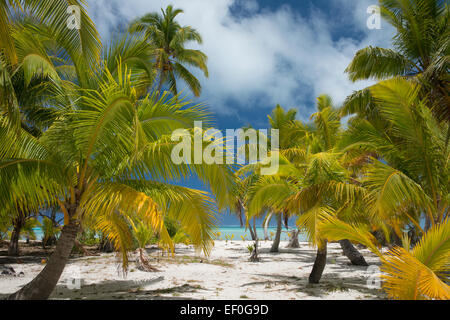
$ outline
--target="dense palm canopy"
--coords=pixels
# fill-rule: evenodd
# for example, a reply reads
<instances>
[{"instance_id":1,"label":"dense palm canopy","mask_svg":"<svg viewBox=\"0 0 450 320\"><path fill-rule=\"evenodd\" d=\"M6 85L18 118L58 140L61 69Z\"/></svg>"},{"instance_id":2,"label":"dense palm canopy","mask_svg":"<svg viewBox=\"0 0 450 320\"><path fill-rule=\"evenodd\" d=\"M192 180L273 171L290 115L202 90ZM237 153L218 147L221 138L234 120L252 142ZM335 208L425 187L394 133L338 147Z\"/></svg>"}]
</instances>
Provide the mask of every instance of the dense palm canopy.
<instances>
[{"instance_id":1,"label":"dense palm canopy","mask_svg":"<svg viewBox=\"0 0 450 320\"><path fill-rule=\"evenodd\" d=\"M208 76L208 69L206 64L207 58L205 54L199 50L189 49L185 47L187 42L193 41L201 44L202 40L201 36L196 30L189 26L180 26L175 19L179 14L183 12L181 9L175 9L170 5L164 10L162 10L162 15L157 13L150 13L132 22L129 28L130 33L141 33L153 48L153 62L157 71L158 83L158 91L161 91L163 85L167 84L172 93L177 94L178 90L177 81L178 78L182 79L195 96L199 96L201 92L201 85L199 81L186 67L189 66L200 69L207 78Z\"/></svg>"},{"instance_id":2,"label":"dense palm canopy","mask_svg":"<svg viewBox=\"0 0 450 320\"><path fill-rule=\"evenodd\" d=\"M200 36L192 27L182 27L174 20L182 11L169 6L161 14L149 14L131 23L128 34L115 36L110 44L103 47L81 1L43 1L12 0L0 2L0 232L1 237L8 233L8 221L50 208L58 208L64 215L64 225L52 258L40 274L11 298L47 298L55 287L81 230L88 227L102 232L122 254L123 268L127 269L129 252L136 237L142 250L154 234L163 248L169 250L174 246L165 224L167 218L177 221L195 246L208 253L212 246L212 230L217 209L232 207L246 222L266 212L298 217L297 226L305 231L311 244L319 247L309 282L318 283L325 267L327 242L348 240L364 245L381 258L385 290L392 299L449 299L449 203L449 82L449 7L443 0L380 0L383 17L397 29L393 50L369 47L358 52L347 70L352 80L373 79L379 82L350 96L341 108L334 107L330 97L323 95L317 99L317 109L308 122L297 121L295 110L286 111L278 105L269 117L270 127L279 130L279 171L271 176L261 175L262 163L251 163L234 172L228 165L186 164L175 165L170 156L176 143L170 138L174 130L183 129L194 135L193 122L200 121L208 127L213 119L205 106L193 104L177 94L176 78L184 80L195 95L200 95L201 84L184 66L198 67L207 77L206 57L201 51L184 48L188 41L202 42ZM81 30L66 28L67 7L81 4ZM178 181L196 175L210 189L211 193L180 186ZM386 254L380 248L380 239L390 246ZM351 115L346 126L342 125L344 115ZM167 83L172 93L160 91ZM30 224L23 227L30 232Z\"/></svg>"},{"instance_id":3,"label":"dense palm canopy","mask_svg":"<svg viewBox=\"0 0 450 320\"><path fill-rule=\"evenodd\" d=\"M202 121L206 126L213 120L204 106L190 104L177 95L171 98L166 94L146 93L154 79L154 70L149 60L153 52L147 41L129 36L120 37L104 50L103 59L97 47L82 43L86 34L95 34L87 22L77 34L81 39L71 38L67 28L54 28L44 5L37 8L37 19L17 18L9 27L13 50L4 47L5 57L2 61L2 112L0 122L0 159L1 203L14 204L21 210L37 211L43 208L58 206L65 217L65 224L54 254L45 269L29 284L11 298L47 298L58 281L80 228L86 224L104 232L122 254L124 269L128 262L127 251L132 248L132 232L129 219L141 219L158 235L164 248L169 249L173 246L164 224L164 217L170 216L181 223L193 243L208 253L212 244L211 231L217 206L222 207L228 203L228 194L232 187L232 175L226 166L198 165L175 165L171 160L172 132L177 129L192 129L194 121ZM205 192L170 184L169 180L178 180L196 174L213 192L215 199ZM61 1L60 8L67 9L67 3ZM48 18L39 20L39 13ZM59 7L53 1L51 8ZM23 90L34 94L24 94Z\"/></svg>"},{"instance_id":4,"label":"dense palm canopy","mask_svg":"<svg viewBox=\"0 0 450 320\"><path fill-rule=\"evenodd\" d=\"M395 77L405 77L422 85L422 94L429 97L431 105L429 106L439 120L450 120L450 84L448 76L450 65L449 57L450 53L450 9L446 0L380 0L381 13L385 20L396 29L396 34L393 40L394 49L388 49L376 47L368 47L361 50L356 54L353 60L346 70L352 81L367 79L383 80ZM369 113L372 105L367 99L371 94L366 90L354 93L347 101L345 111L346 113L363 112Z\"/></svg>"}]
</instances>

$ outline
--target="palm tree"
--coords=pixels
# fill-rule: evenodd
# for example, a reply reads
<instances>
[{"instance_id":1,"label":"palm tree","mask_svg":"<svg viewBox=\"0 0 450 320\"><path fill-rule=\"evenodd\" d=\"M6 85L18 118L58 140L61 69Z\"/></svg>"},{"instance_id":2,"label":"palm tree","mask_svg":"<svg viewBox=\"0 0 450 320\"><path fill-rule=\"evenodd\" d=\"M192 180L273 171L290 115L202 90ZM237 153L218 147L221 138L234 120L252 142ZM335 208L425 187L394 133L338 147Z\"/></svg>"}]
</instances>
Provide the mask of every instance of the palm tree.
<instances>
[{"instance_id":1,"label":"palm tree","mask_svg":"<svg viewBox=\"0 0 450 320\"><path fill-rule=\"evenodd\" d=\"M449 275L450 269L448 263L450 256L450 218L445 219L442 224L436 225L426 233L418 244L411 248L410 238L406 235L402 238L403 246L393 248L386 254L381 253L376 240L365 225L357 224L348 224L331 215L324 215L320 227L322 234L331 240L338 240L344 238L353 240L366 246L382 260L382 270L383 287L391 299L410 300L435 299L446 300L450 299L450 286L446 284L450 281Z\"/></svg>"},{"instance_id":2,"label":"palm tree","mask_svg":"<svg viewBox=\"0 0 450 320\"><path fill-rule=\"evenodd\" d=\"M430 107L439 120L450 121L450 99L449 95L450 87L448 79L450 44L450 31L449 27L450 11L447 1L441 0L379 0L382 15L386 21L394 27L397 32L393 40L394 49L388 49L376 47L368 47L358 51L353 60L346 70L352 81L368 79L383 80L395 77L405 77L422 84L422 93L430 97ZM348 98L343 111L347 114L359 112L371 115L374 107L371 102L369 89L356 92Z\"/></svg>"},{"instance_id":3,"label":"palm tree","mask_svg":"<svg viewBox=\"0 0 450 320\"><path fill-rule=\"evenodd\" d=\"M171 132L178 128L190 128L195 120L209 122L209 116L203 108L195 106L189 108L176 97L169 99L164 95L159 98L155 94L142 98L137 97L127 70L119 72L116 80L106 69L97 90L67 87L61 105L69 97L71 104L61 106L57 121L37 139L22 131L20 137L2 129L2 141L8 142L15 138L16 143L9 143L1 158L0 173L1 186L0 199L8 201L12 196L32 208L38 208L45 203L58 204L65 217L65 223L53 255L44 269L33 281L10 298L15 299L46 299L54 288L66 264L80 228L85 220L94 221L98 229L107 234L110 239L122 253L124 268L128 263L126 251L130 248L132 238L128 226L127 217L137 216L157 231L169 249L172 244L164 225L164 216L169 215L179 220L191 237L193 243L209 252L212 243L211 232L213 221L212 200L203 192L168 184L167 179L179 178L194 173L211 186L220 207L224 205L230 185L226 179L228 172L225 167L204 165L176 166L171 161L171 147L176 144L171 141Z\"/></svg>"},{"instance_id":4,"label":"palm tree","mask_svg":"<svg viewBox=\"0 0 450 320\"><path fill-rule=\"evenodd\" d=\"M135 239L136 239L138 244L139 258L139 266L142 270L150 272L154 272L158 271L156 268L150 265L146 256L145 250L146 246L150 243L151 239L155 236L153 230L145 223L139 220L134 222L131 218L130 223L132 227Z\"/></svg>"},{"instance_id":5,"label":"palm tree","mask_svg":"<svg viewBox=\"0 0 450 320\"><path fill-rule=\"evenodd\" d=\"M55 53L48 49L50 40L57 42L61 48L67 47L67 51L73 60L84 61L92 65L98 61L97 53L100 47L95 29L91 30L92 24L82 7L80 12L82 21L86 23L80 33L74 34L74 30L59 25L67 19L67 8L71 3L64 1L51 1L44 3L40 1L12 1L12 7L0 7L0 28L6 28L7 32L1 38L0 72L2 77L0 88L0 114L16 128L20 127L35 137L39 137L42 133L51 123L55 115L48 101L52 94L51 88L62 82L64 71L68 66L62 63L63 59ZM19 255L18 241L22 230L31 214L23 205L14 202L6 205L13 215L12 219L14 227L8 251L10 255ZM79 48L86 43L85 53ZM23 13L21 9L26 10L26 17ZM56 7L48 7L51 3Z\"/></svg>"},{"instance_id":6,"label":"palm tree","mask_svg":"<svg viewBox=\"0 0 450 320\"><path fill-rule=\"evenodd\" d=\"M412 83L403 79L393 79L379 83L370 89L371 93L379 111L379 118L390 126L386 130L380 131L368 120L357 118L351 121L348 129L341 142L342 151L355 155L368 154L374 155L378 159L369 158L364 169L369 189L372 193L374 209L379 215L393 224L398 220L400 211L405 220L413 224L416 229L421 232L426 231L432 225L440 223L445 219L448 211L448 179L449 175L448 166L448 157L449 151L447 144L448 123L439 123L432 114L427 98L422 98L420 85ZM404 189L400 195L393 185L401 182L408 185L411 189ZM420 223L425 216L431 225L422 230ZM394 200L406 204L401 210L393 204ZM397 236L401 237L401 233L397 227ZM406 202L408 198L411 202L408 206ZM416 199L410 199L412 194Z\"/></svg>"},{"instance_id":7,"label":"palm tree","mask_svg":"<svg viewBox=\"0 0 450 320\"><path fill-rule=\"evenodd\" d=\"M288 126L295 120L297 113L296 109L291 109L286 112L280 105L277 105L268 118L272 129L279 130L280 137L288 137L285 133ZM282 223L283 215L287 214L286 210L281 209L276 211L276 216L277 228L274 240L270 252L278 252L281 238L282 227ZM292 145L292 141L285 139L281 139L279 148L281 152L287 149Z\"/></svg>"},{"instance_id":8,"label":"palm tree","mask_svg":"<svg viewBox=\"0 0 450 320\"><path fill-rule=\"evenodd\" d=\"M280 149L280 166L278 174L270 177L261 177L253 187L249 210L250 214L256 212L263 207L271 207L291 214L299 216L297 223L300 228L306 231L309 241L318 247L317 255L309 281L313 283L318 283L326 265L327 241L321 235L318 229L321 215L325 212L343 210L344 206L352 203L363 190L359 186L352 183L350 172L346 168L342 159L342 154L335 150L342 132L338 110L332 106L331 99L327 96L319 96L317 106L318 112L312 115L313 125L306 125L298 121L290 121L280 135L280 146L284 140L290 142ZM367 265L364 259L348 240L340 244L351 261L356 264Z\"/></svg>"},{"instance_id":9,"label":"palm tree","mask_svg":"<svg viewBox=\"0 0 450 320\"><path fill-rule=\"evenodd\" d=\"M99 61L101 49L101 44L98 33L80 1L54 0L45 1L33 0L11 0L0 3L0 74L2 79L0 87L0 114L8 116L8 119L17 125L24 124L21 120L22 115L26 114L22 108L27 104L20 104L20 99L29 97L42 99L42 91L46 87L40 82L49 76L53 81L60 74L68 70L67 63L61 60L70 59L73 68L77 70L81 82L89 78L88 73ZM77 5L80 10L80 30L67 28L67 11L70 5ZM51 48L56 42L58 50L51 54L49 50L43 48L43 41Z\"/></svg>"},{"instance_id":10,"label":"palm tree","mask_svg":"<svg viewBox=\"0 0 450 320\"><path fill-rule=\"evenodd\" d=\"M428 106L428 99L421 97L421 85L402 79L393 79L380 82L369 90L379 112L378 118L389 125L386 130L380 131L368 120L358 117L350 121L348 130L341 139L340 146L348 156L354 158L362 155L366 160L362 161L362 175L358 177L364 196L360 197L362 210L357 210L368 218L364 221L354 216L353 211L348 214L349 219L344 222L333 214L325 214L320 231L328 240L339 240L345 237L365 245L382 259L386 282L384 286L390 297L397 299L448 299L450 291L448 286L443 282L448 282L449 236L449 214L448 183L449 179L447 137L449 123L436 120ZM377 242L369 231L375 227L382 228L387 236L390 228L402 242L404 248L393 247L388 254L382 254L378 251ZM410 224L421 238L413 247L410 237L404 232ZM423 228L421 222L425 215L432 226Z\"/></svg>"},{"instance_id":11,"label":"palm tree","mask_svg":"<svg viewBox=\"0 0 450 320\"><path fill-rule=\"evenodd\" d=\"M154 48L154 64L158 74L158 91L161 92L163 84L168 84L173 94L177 95L177 78L181 78L188 86L195 96L199 96L201 92L201 85L199 81L186 67L186 65L200 69L208 78L208 69L206 63L207 57L202 51L184 48L187 42L194 41L200 44L202 43L202 39L200 35L196 30L189 26L181 26L174 20L178 15L183 12L181 9L175 9L170 5L164 10L162 10L162 15L157 13L150 13L136 20L130 24L129 33L143 33L146 39Z\"/></svg>"}]
</instances>

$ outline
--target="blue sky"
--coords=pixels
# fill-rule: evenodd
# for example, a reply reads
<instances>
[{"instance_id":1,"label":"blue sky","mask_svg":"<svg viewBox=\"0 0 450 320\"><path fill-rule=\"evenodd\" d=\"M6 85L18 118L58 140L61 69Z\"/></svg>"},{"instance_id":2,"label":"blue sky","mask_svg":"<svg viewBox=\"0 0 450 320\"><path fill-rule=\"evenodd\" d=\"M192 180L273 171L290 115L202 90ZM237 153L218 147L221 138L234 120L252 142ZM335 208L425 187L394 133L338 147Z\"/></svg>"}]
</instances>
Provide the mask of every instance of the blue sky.
<instances>
[{"instance_id":1,"label":"blue sky","mask_svg":"<svg viewBox=\"0 0 450 320\"><path fill-rule=\"evenodd\" d=\"M180 23L194 27L202 34L204 42L201 46L192 43L192 48L198 48L208 55L209 78L205 79L200 73L196 73L203 86L202 97L193 101L207 104L215 116L218 129L233 129L248 125L262 129L268 127L267 116L277 103L286 108L297 108L299 120L307 120L314 109L316 97L323 93L329 94L337 106L353 91L368 86L370 82L351 83L343 72L356 51L369 45L375 46L390 47L393 31L386 23L382 23L382 30L369 30L365 24L368 18L367 7L377 4L377 0L167 0L88 0L89 12L101 34L103 41L107 42L113 32L123 31L128 22L146 13L157 11L169 4L184 10L184 14L179 16ZM192 182L190 186L199 187L198 182Z\"/></svg>"}]
</instances>

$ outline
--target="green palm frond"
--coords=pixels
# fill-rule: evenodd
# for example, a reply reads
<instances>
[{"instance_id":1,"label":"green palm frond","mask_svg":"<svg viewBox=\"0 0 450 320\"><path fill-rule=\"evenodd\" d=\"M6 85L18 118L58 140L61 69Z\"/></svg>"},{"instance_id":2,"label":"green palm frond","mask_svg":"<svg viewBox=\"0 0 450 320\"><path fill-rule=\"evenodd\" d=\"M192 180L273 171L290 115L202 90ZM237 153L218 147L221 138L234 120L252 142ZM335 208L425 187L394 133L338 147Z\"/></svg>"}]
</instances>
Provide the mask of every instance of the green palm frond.
<instances>
[{"instance_id":1,"label":"green palm frond","mask_svg":"<svg viewBox=\"0 0 450 320\"><path fill-rule=\"evenodd\" d=\"M154 47L154 55L153 60L158 76L158 91L162 92L163 85L169 85L169 90L176 96L178 92L177 80L182 79L195 96L199 96L201 92L201 88L200 81L186 68L189 66L199 69L208 77L207 56L201 51L186 48L186 44L192 41L202 44L202 40L201 35L193 28L189 26L181 26L175 19L177 15L183 12L181 9L174 9L170 4L165 10L161 10L163 14L153 13L147 14L133 21L129 26L128 31L133 34L137 34Z\"/></svg>"},{"instance_id":2,"label":"green palm frond","mask_svg":"<svg viewBox=\"0 0 450 320\"><path fill-rule=\"evenodd\" d=\"M370 46L357 52L353 60L346 70L351 80L354 81L366 79L371 79L380 80L392 77L408 74L415 71L416 72L414 63L400 53L390 49L385 49L377 47L372 47Z\"/></svg>"},{"instance_id":3,"label":"green palm frond","mask_svg":"<svg viewBox=\"0 0 450 320\"><path fill-rule=\"evenodd\" d=\"M364 179L364 183L368 191L367 200L374 213L378 214L386 218L397 213L405 204L415 204L420 207L427 209L431 201L420 185L400 171L378 161L374 160L373 164L369 168Z\"/></svg>"},{"instance_id":4,"label":"green palm frond","mask_svg":"<svg viewBox=\"0 0 450 320\"><path fill-rule=\"evenodd\" d=\"M329 213L322 215L319 227L320 232L322 236L330 241L337 241L341 240L346 239L362 244L368 247L374 253L381 257L382 255L377 246L377 242L374 236L370 232L370 226L363 224L353 224L347 223L337 218L334 213Z\"/></svg>"},{"instance_id":5,"label":"green palm frond","mask_svg":"<svg viewBox=\"0 0 450 320\"><path fill-rule=\"evenodd\" d=\"M216 221L214 214L217 210L214 205L214 201L210 198L206 192L180 186L163 183L148 181L133 181L129 180L124 183L144 193L157 203L164 216L166 216L180 223L185 233L188 234L192 244L201 249L208 255L211 251L213 236L212 232Z\"/></svg>"}]
</instances>

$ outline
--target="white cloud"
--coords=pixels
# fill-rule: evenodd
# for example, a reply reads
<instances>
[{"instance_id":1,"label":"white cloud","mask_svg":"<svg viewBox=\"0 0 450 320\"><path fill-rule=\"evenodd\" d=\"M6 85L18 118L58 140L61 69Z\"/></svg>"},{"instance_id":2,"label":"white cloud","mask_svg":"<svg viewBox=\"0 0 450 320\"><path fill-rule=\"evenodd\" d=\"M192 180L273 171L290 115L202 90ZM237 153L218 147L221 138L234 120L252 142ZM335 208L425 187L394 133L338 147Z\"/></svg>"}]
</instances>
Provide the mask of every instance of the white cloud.
<instances>
[{"instance_id":1,"label":"white cloud","mask_svg":"<svg viewBox=\"0 0 450 320\"><path fill-rule=\"evenodd\" d=\"M91 15L98 26L103 38L108 38L111 32L125 20L131 20L148 12L157 11L169 4L182 8L185 13L179 16L179 22L195 27L203 36L204 44L200 47L209 57L210 79L205 79L199 74L203 87L202 99L217 112L238 112L244 108L256 108L255 112L263 108L265 113L279 103L288 108L297 107L300 111L300 117L307 117L312 106L312 99L322 93L329 93L337 103L341 102L354 90L367 86L365 82L354 84L350 83L343 72L357 50L370 44L388 46L392 33L392 29L376 30L371 31L366 28L367 17L366 8L377 0L329 0L340 7L333 19L316 9L311 12L300 15L287 6L282 6L276 11L272 12L265 10L259 13L257 1L251 0L152 0L129 0L125 2L114 0L93 0L89 2ZM358 39L333 37L343 25L363 35ZM238 18L230 13L230 8L234 5L238 5L237 9L245 11Z\"/></svg>"}]
</instances>

